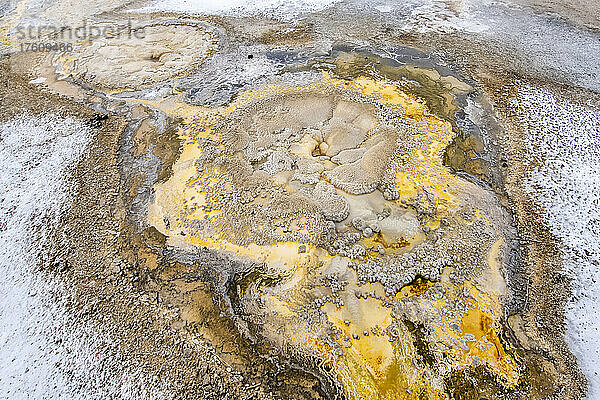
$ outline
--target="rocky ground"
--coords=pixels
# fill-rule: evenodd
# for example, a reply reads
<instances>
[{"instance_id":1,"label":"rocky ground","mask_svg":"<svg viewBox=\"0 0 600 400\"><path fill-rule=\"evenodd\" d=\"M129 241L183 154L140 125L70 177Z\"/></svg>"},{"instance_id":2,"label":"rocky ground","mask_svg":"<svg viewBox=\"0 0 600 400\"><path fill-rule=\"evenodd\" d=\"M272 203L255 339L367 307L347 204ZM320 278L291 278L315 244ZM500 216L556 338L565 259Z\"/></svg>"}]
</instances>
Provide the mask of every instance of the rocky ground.
<instances>
[{"instance_id":1,"label":"rocky ground","mask_svg":"<svg viewBox=\"0 0 600 400\"><path fill-rule=\"evenodd\" d=\"M593 134L599 118L598 36L591 14L543 2L507 6L503 3L425 3L402 9L383 2L367 9L360 1L295 9L269 18L251 9L203 14L174 12L175 3L114 2L82 7L56 2L46 8L24 1L7 4L3 11L0 101L1 146L6 154L28 154L26 159L7 157L7 179L2 180L2 228L7 251L3 255L8 300L0 309L6 327L2 345L0 383L8 398L233 398L306 399L329 398L540 398L593 398L597 385L593 367L592 326L581 316L593 306L594 275L587 283L592 294L582 290L583 267L596 261L594 209L582 215L551 183L588 181L588 198L593 207L595 144L581 139L582 175L570 177L558 157L553 133L560 129L565 139ZM100 27L132 24L144 37L72 40L73 52L22 52L16 29L44 18L54 24L77 26L83 18ZM44 152L64 142L75 147L59 161ZM524 30L528 20L540 31L535 37ZM17 134L40 128L34 141ZM21 305L33 316L18 322ZM566 235L562 229L578 230L585 237Z\"/></svg>"}]
</instances>

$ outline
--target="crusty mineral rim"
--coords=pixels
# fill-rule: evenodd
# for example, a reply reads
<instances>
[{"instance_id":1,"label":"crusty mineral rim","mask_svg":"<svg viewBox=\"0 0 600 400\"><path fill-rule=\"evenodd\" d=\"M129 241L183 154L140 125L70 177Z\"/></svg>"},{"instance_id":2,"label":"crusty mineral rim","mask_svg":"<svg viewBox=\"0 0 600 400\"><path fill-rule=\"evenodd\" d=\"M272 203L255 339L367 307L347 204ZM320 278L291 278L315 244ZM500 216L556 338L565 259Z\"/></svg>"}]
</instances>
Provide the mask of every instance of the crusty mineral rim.
<instances>
[{"instance_id":1,"label":"crusty mineral rim","mask_svg":"<svg viewBox=\"0 0 600 400\"><path fill-rule=\"evenodd\" d=\"M392 83L359 77L349 82L333 78L325 72L320 83L301 87L290 87L274 85L241 93L231 105L217 109L198 109L196 115L188 108L173 108L174 112L183 111L189 121L212 121L217 114L227 115L252 102L276 94L310 93L321 85L358 92L383 104L401 109L405 119L422 123L423 134L429 138L430 148L415 154L416 167L412 174L404 173L396 177L400 197L397 201L414 196L420 185L426 185L432 189L441 211L430 223L432 229L439 227L441 214L455 209L461 201L447 188L450 182L460 186L465 184L442 165L442 153L453 137L450 124L431 115L423 104L402 92ZM194 160L202 153L195 141L201 137L209 137L218 141L222 135L209 125L200 125L191 130L183 130L179 133L185 143L182 153L173 170L173 176L166 182L155 186L156 197L149 211L149 223L168 236L172 245L183 247L202 245L264 263L283 262L289 266L289 278L281 284L289 290L305 280L308 269L314 269L311 255L327 264L333 258L315 246L300 243L286 242L269 245L256 245L242 246L217 238L196 236L185 228L181 225L167 227L165 221L169 215L179 215L184 199L193 194L201 202L202 192L189 191L195 186L190 180ZM350 398L412 398L423 390L433 398L443 398L443 389L413 371L412 360L417 353L410 340L390 342L385 336L365 335L348 351L337 357L331 357L332 348L319 340L311 333L299 326L289 328L293 331L286 340L300 347L305 343L333 366L333 373L344 386ZM519 377L518 367L512 357L506 352L498 335L499 323L502 314L501 293L494 290L483 291L469 282L465 282L457 291L467 293L472 299L473 310L463 318L449 319L433 328L437 340L448 343L462 339L448 325L455 324L475 340L463 349L452 348L448 350L454 360L451 369L461 370L470 366L474 356L496 373L508 387L515 385ZM383 328L389 327L392 320L389 308L381 307L373 297L366 300L365 315L370 314L374 324ZM495 279L503 283L500 262L504 241L501 235L489 250L487 262ZM263 294L262 301L267 301L270 309L277 311L280 316L292 317L298 304L286 302L272 295ZM351 334L338 309L324 306L329 323L347 334ZM412 284L404 288L395 298L416 296ZM195 218L211 218L213 211L196 211ZM434 312L445 305L443 301L428 306ZM484 224L489 224L484 213L479 212L476 218ZM398 391L399 379L406 382L399 387L411 388L410 392ZM367 346L369 342L377 343L376 347ZM212 178L206 177L207 184Z\"/></svg>"},{"instance_id":2,"label":"crusty mineral rim","mask_svg":"<svg viewBox=\"0 0 600 400\"><path fill-rule=\"evenodd\" d=\"M117 94L130 91L138 91L143 89L147 89L156 85L162 85L169 81L169 85L173 86L172 80L196 73L201 66L217 51L220 45L220 37L217 28L201 21L177 21L173 20L155 21L149 22L135 27L134 31L155 27L163 27L172 28L180 26L192 27L201 32L209 35L210 39L207 50L203 56L194 60L191 64L182 65L163 79L156 81L150 79L146 82L137 83L134 87L124 84L107 86L93 82L89 82L85 79L78 76L77 70L82 62L80 53L85 48L94 44L95 40L84 41L80 41L73 52L69 52L57 53L53 60L53 64L56 66L58 74L63 79L70 76L84 84L88 84L110 94ZM145 37L137 40L144 41ZM194 49L189 50L195 54ZM110 44L110 39L105 42ZM176 93L174 87L172 92Z\"/></svg>"}]
</instances>

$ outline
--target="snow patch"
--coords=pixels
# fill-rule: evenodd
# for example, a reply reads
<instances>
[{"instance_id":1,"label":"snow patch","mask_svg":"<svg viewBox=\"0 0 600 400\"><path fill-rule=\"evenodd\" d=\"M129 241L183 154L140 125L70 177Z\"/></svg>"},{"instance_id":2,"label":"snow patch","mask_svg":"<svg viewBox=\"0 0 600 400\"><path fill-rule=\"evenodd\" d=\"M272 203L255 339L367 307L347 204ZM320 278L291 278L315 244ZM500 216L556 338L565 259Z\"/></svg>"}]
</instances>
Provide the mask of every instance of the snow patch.
<instances>
[{"instance_id":1,"label":"snow patch","mask_svg":"<svg viewBox=\"0 0 600 400\"><path fill-rule=\"evenodd\" d=\"M241 0L207 0L203 1L183 0L156 0L150 5L139 10L145 12L175 12L185 14L206 14L229 15L252 15L267 14L270 16L286 20L291 19L304 12L315 12L320 11L336 3L341 0L255 0L251 1Z\"/></svg>"},{"instance_id":2,"label":"snow patch","mask_svg":"<svg viewBox=\"0 0 600 400\"><path fill-rule=\"evenodd\" d=\"M382 13L389 13L394 9L389 5L382 5L374 7L376 10Z\"/></svg>"},{"instance_id":3,"label":"snow patch","mask_svg":"<svg viewBox=\"0 0 600 400\"><path fill-rule=\"evenodd\" d=\"M72 169L84 153L92 137L92 130L86 125L76 120L55 115L34 116L22 115L0 125L0 239L0 399L66 399L117 398L122 399L171 398L164 384L135 366L127 370L120 359L115 359L107 349L114 347L110 333L103 327L67 312L65 305L75 301L74 293L66 283L44 271L44 261L51 246L53 228L58 225L61 213L68 209L74 189L70 179Z\"/></svg>"},{"instance_id":4,"label":"snow patch","mask_svg":"<svg viewBox=\"0 0 600 400\"><path fill-rule=\"evenodd\" d=\"M29 84L39 84L43 83L48 79L44 77L40 77L35 79L34 79L30 81L29 80Z\"/></svg>"},{"instance_id":5,"label":"snow patch","mask_svg":"<svg viewBox=\"0 0 600 400\"><path fill-rule=\"evenodd\" d=\"M472 14L472 8L478 9L483 5L478 2L474 4L468 1L458 3L436 0L425 0L427 1L418 2L412 10L408 19L402 27L402 30L420 33L434 32L443 33L461 32L474 33L480 33L490 29L487 25L480 20L482 19Z\"/></svg>"},{"instance_id":6,"label":"snow patch","mask_svg":"<svg viewBox=\"0 0 600 400\"><path fill-rule=\"evenodd\" d=\"M532 163L526 181L526 188L545 208L552 231L562 242L563 259L566 271L573 280L573 297L567 308L567 340L589 382L589 399L600 398L600 346L599 333L600 323L597 317L600 308L600 112L559 98L547 91L524 84L518 91L516 106L520 111L520 120L529 138L528 158L532 160L541 158L544 163L537 167Z\"/></svg>"},{"instance_id":7,"label":"snow patch","mask_svg":"<svg viewBox=\"0 0 600 400\"><path fill-rule=\"evenodd\" d=\"M47 248L48 233L67 203L70 188L66 178L68 169L81 155L90 137L89 131L71 119L64 119L49 115L42 117L22 116L0 125L0 161L2 173L0 177L0 290L0 393L12 398L32 397L41 398L59 395L68 382L68 377L56 372L56 366L66 356L56 342L64 319L58 303L53 299L61 289L59 283L46 281L35 269L40 256Z\"/></svg>"}]
</instances>

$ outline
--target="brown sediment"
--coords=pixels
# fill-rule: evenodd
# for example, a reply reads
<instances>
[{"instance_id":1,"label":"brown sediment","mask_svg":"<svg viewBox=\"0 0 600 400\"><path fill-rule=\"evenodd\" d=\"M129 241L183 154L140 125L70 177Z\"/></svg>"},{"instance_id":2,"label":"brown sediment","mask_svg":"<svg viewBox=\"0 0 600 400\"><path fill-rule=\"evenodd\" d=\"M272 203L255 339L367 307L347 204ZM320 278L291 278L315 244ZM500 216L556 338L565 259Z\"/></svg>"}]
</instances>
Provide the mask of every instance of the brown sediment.
<instances>
[{"instance_id":1,"label":"brown sediment","mask_svg":"<svg viewBox=\"0 0 600 400\"><path fill-rule=\"evenodd\" d=\"M583 0L575 0L567 2L534 0L515 0L515 3L531 8L538 13L547 13L557 15L576 26L582 27L596 32L600 32L600 10L596 4Z\"/></svg>"},{"instance_id":2,"label":"brown sediment","mask_svg":"<svg viewBox=\"0 0 600 400\"><path fill-rule=\"evenodd\" d=\"M32 104L30 98L45 98L100 126L89 156L77 168L78 195L65 222L66 241L60 251L71 254L57 264L66 266L81 304L96 304L99 310L86 318L98 320L106 315L123 350L114 350L134 365L174 383L174 390L186 398L207 398L254 393L261 398L319 398L334 394L368 398L513 398L580 397L585 391L585 382L564 342L563 312L568 284L561 275L555 243L534 203L521 191L518 180L523 173L521 135L513 125L502 145L508 150L499 164L506 164L504 187L494 187L503 202L512 206L521 239L521 269L527 269L526 284L516 287L509 281L510 290L529 290L523 304L508 310L503 273L514 266L505 261L515 238L492 201L476 202L490 193L466 184L442 167L441 153L450 167L489 181L495 166L488 164L481 138L462 132L455 120L456 96L476 90L471 85L430 68L394 67L378 63L377 57L345 56L338 57L334 74L347 80L336 84L361 86L356 76L384 77L399 84L409 117L443 129L447 136L422 149L421 171L435 176L414 184L415 173L397 174L394 188L405 202L394 204L413 213L417 231L398 236L390 230L359 239L366 249L366 261L412 252L416 246L451 225L461 227L479 224L497 229L505 241L487 238L485 245L472 244L486 271L470 285L453 282L449 273L462 269L455 260L441 272L440 282L420 277L403 283L397 292L379 282L358 284L352 275L360 268L339 265L318 240L253 243L244 213L219 233L224 236L199 235L193 226L177 226L179 199L168 190L197 185L212 189L218 176L186 176L193 180L180 181L182 168L195 169L199 164L177 165L177 161L195 161L203 152L189 145L204 139L221 140L220 132L206 134L207 120L191 118L211 111L182 104L161 108L169 113L165 130L150 114L160 108L154 102L131 110L128 104L104 119L79 105L31 87L17 75L4 74L19 85L7 89L7 118L22 109L52 109L47 103ZM285 208L323 214L348 232L357 232L356 224L343 223L346 202L351 210L362 201L384 204L377 196L357 198L356 189L340 178L339 170L324 179L336 189L323 185L313 192L316 199L332 201L307 208L296 188L280 183L289 180L284 171L276 177L276 185L294 194L278 205L278 212ZM265 25L250 33L237 30L240 37L250 36L266 43L304 44L312 39L312 26ZM450 291L449 298L477 307L443 324L433 323L414 311L426 309L442 288ZM243 193L242 205L254 201L260 210L270 204L256 189L267 180L263 175L253 181L229 160L221 160L216 171L228 173ZM308 139L295 146L296 154L308 154L311 158L331 157L321 163L323 170L332 171L340 142L345 146L353 139L339 132L336 140ZM211 197L186 197L183 208L191 220L218 220L220 211ZM307 218L300 218L285 226L286 215L262 222L264 232L284 235L290 231L309 236ZM91 94L63 80L48 86L84 103L94 102L108 109L117 110L117 101L87 97ZM301 95L286 93L271 103L299 112L333 97L331 92L303 100ZM509 122L511 114L503 84L482 77L478 76ZM462 194L471 193L476 207L448 213L461 202L445 192L447 181L461 186ZM325 328L316 335L305 334L303 321L287 319L301 311L303 318L326 316ZM215 266L233 264L254 257L254 269L227 276L215 274ZM461 349L437 349L438 342L460 340L459 330L475 337ZM316 279L335 275L336 267L348 273L337 278L349 281L343 289ZM396 98L375 82L360 87L387 100ZM15 56L10 62L28 74L27 56ZM343 104L361 117L373 113L373 108ZM321 167L306 163L303 179L311 180ZM469 247L479 236L450 236ZM343 121L342 127L360 133L360 121ZM313 374L333 378L329 393ZM161 205L160 209L150 207L151 227L144 225L148 202ZM376 163L383 152L369 155L366 170ZM76 71L76 78L92 84L102 83ZM286 364L290 360L312 372L307 374ZM433 313L451 305L449 301L427 309ZM294 286L300 281L309 283L304 294ZM362 184L373 184L373 172L369 170ZM264 161L260 156L249 164L256 170ZM266 376L283 369L281 381ZM87 285L93 280L102 283L102 291ZM158 168L141 171L144 160ZM240 121L227 119L223 131ZM329 295L325 304L311 302ZM407 299L405 308L392 302ZM487 362L476 366L474 355ZM260 316L261 307L274 314ZM157 62L153 54L143 61ZM282 363L267 361L280 356ZM194 258L196 252L211 256Z\"/></svg>"},{"instance_id":3,"label":"brown sediment","mask_svg":"<svg viewBox=\"0 0 600 400\"><path fill-rule=\"evenodd\" d=\"M527 175L530 161L525 159L528 138L522 130L520 122L515 118L515 104L510 101L516 97L516 83L520 81L518 75L483 82L502 117L504 132L500 137L504 151L502 155L505 163L504 174L504 187L509 197L519 230L521 254L527 269L528 287L525 307L521 315L509 318L508 322L512 330L519 331L517 335L526 337L532 348L529 353L543 356L544 372L552 374L553 378L550 382L543 382L542 388L569 399L583 398L587 390L587 380L578 367L576 360L565 342L565 309L570 297L570 280L565 276L558 245L559 241L552 233L546 222L546 216L539 206L523 188L523 177ZM532 362L531 367L536 368Z\"/></svg>"},{"instance_id":4,"label":"brown sediment","mask_svg":"<svg viewBox=\"0 0 600 400\"><path fill-rule=\"evenodd\" d=\"M270 45L291 45L295 46L310 43L313 39L314 33L312 24L282 24L271 27L259 37L258 42Z\"/></svg>"},{"instance_id":5,"label":"brown sediment","mask_svg":"<svg viewBox=\"0 0 600 400\"><path fill-rule=\"evenodd\" d=\"M360 76L349 82L324 75L322 84L303 87L274 87L241 94L234 104L218 110L199 110L196 120L180 132L186 144L170 180L156 187L156 195L150 207L149 220L175 247L204 246L262 263L234 282L238 289L230 291L233 318L241 322L254 340L259 338L309 368L317 368L305 354L313 353L330 367L329 376L342 385L344 393L351 398L415 398L419 396L442 397L453 390L435 379L438 363L423 370L419 363L413 365L413 358L420 359L423 346L412 346L414 333L396 318L400 317L423 326L437 359L453 360L439 366L442 376L453 370L463 370L478 362L486 366L514 396L523 391L516 388L520 370L502 337L500 296L506 291L499 265L503 265L505 240L494 236L507 234L503 212L496 210L490 194L451 175L441 164L442 153L452 138L451 125L429 114L423 104L398 89L395 85ZM360 244L373 243L362 219L351 215L358 210L370 208L361 202L376 200L375 187L349 185L331 173L341 166L358 162L372 150L357 152L362 144L393 134L378 126L380 122L365 124L375 111L391 120L405 118L423 122L417 134L412 131L394 141L406 147L389 164L392 185L380 184L385 197L378 202L394 209L402 204L412 204L403 214L410 219L413 206L422 220L423 231L445 236L456 228L460 233L452 250L443 248L443 239L430 248L442 258L455 257L440 280L437 270L427 270L427 252L418 253L420 273L437 284L412 283L412 279L397 282L384 280L385 295L363 295L357 292L364 283L361 268L380 259L373 251L364 265L359 252L354 255L346 247L324 249L337 238L323 239L320 212L337 222L335 236L361 229L366 237ZM273 143L283 126L288 130L283 139L302 133L286 145L299 162L314 165L295 184L283 146L257 157L252 142ZM350 203L349 212L339 219L321 205L340 197ZM322 190L321 172L332 189L315 205L301 196L307 189ZM334 125L342 123L360 136L360 126L366 126L370 136L346 138ZM294 213L286 214L286 191L295 197ZM426 240L427 235L413 233L411 252ZM300 236L286 236L300 233L296 219L313 221ZM283 222L282 228L260 230L274 218ZM354 183L363 181L358 172L368 174L371 163L354 172ZM445 315L443 310L465 303L468 309ZM266 190L270 207L265 210L258 188ZM262 168L272 170L273 182L260 178ZM388 235L384 223L390 212L380 218L382 235ZM333 278L346 282L340 287L324 282ZM398 229L407 229L397 214L394 220ZM355 265L356 273L343 264L348 257ZM450 219L453 229L445 231L448 221L441 223L442 217ZM282 163L267 164L274 153ZM479 266L477 259L488 255L490 260ZM484 226L495 226L495 234L486 233ZM457 262L461 256L469 261L464 268ZM440 321L427 319L428 312L439 316ZM427 186L429 194L424 197L419 185ZM244 157L268 160L248 163ZM295 115L287 115L287 108L294 108ZM247 197L232 197L248 191ZM228 158L219 157L223 148ZM481 203L473 203L475 193ZM339 158L346 151L356 152ZM476 234L469 230L484 228ZM253 208L257 201L262 209ZM433 204L433 211L424 211Z\"/></svg>"},{"instance_id":6,"label":"brown sediment","mask_svg":"<svg viewBox=\"0 0 600 400\"><path fill-rule=\"evenodd\" d=\"M146 374L148 381L139 383L144 389L153 389L151 378L168 383L168 393L177 398L221 399L229 396L261 398L318 399L324 396L319 381L314 376L298 370L278 367L276 363L257 356L254 349L239 335L229 319L223 317L213 303L213 293L206 283L188 279L186 274L197 267L178 263L166 256L165 238L154 229L141 230L133 225L129 210L129 186L124 185L121 154L123 144L133 140L126 135L128 122L124 117L109 113L103 114L51 92L27 83L31 77L13 73L15 62L22 62L25 57L4 59L0 64L0 119L5 120L23 113L38 114L53 113L74 118L94 127L94 137L86 155L72 174L76 189L70 209L56 228L51 260L42 260L49 273L65 284L72 297L66 310L78 324L88 324L110 339L97 347L97 368L106 372L105 379L115 379L115 367L120 371L134 370ZM178 139L165 140L171 134L149 130L144 133L145 140L137 142L137 151L141 153L153 152L161 157L165 179L169 174L168 169L178 152ZM94 383L111 387L120 382L107 381ZM21 70L31 69L35 64L30 64Z\"/></svg>"},{"instance_id":7,"label":"brown sediment","mask_svg":"<svg viewBox=\"0 0 600 400\"><path fill-rule=\"evenodd\" d=\"M397 39L426 52L443 48L445 57L481 86L483 104L490 103L483 109L487 120L482 122L489 140L500 142L491 153L489 143L487 149L493 169L499 172L494 188L503 204L515 217L515 222L518 232L519 246L509 270L513 276L508 281L513 299L508 301L506 319L504 325L506 341L520 357L523 367L523 381L531 381L531 398L554 398L577 399L584 398L587 391L587 380L579 368L576 360L565 341L565 307L570 297L570 281L565 276L558 247L559 242L550 231L545 214L523 187L523 178L528 172L524 159L527 139L517 119L514 102L518 82L528 82L568 97L577 102L591 102L597 106L599 102L598 95L581 88L544 81L508 62L509 56L493 46L483 51L466 39L457 35L449 35L434 49L426 38L405 34Z\"/></svg>"},{"instance_id":8,"label":"brown sediment","mask_svg":"<svg viewBox=\"0 0 600 400\"><path fill-rule=\"evenodd\" d=\"M565 341L565 309L570 297L570 281L565 277L558 241L551 232L546 222L546 215L532 197L523 189L524 177L528 175L530 160L525 159L528 139L521 129L521 123L515 119L514 100L516 86L523 78L518 75L492 68L486 71L478 70L472 71L485 90L498 114L498 122L488 127L488 135L500 143L499 150L493 155L495 163L502 176L501 184L496 187L501 196L506 196L506 205L515 217L519 240L518 259L513 265L512 292L514 298L504 321L506 333L505 339L523 362L523 381L531 381L531 398L555 397L569 399L579 399L584 397L587 391L587 380L577 365L576 360ZM546 85L542 82L538 82L542 86Z\"/></svg>"},{"instance_id":9,"label":"brown sediment","mask_svg":"<svg viewBox=\"0 0 600 400\"><path fill-rule=\"evenodd\" d=\"M485 150L482 142L480 138L473 134L466 134L462 133L447 147L444 159L444 163L455 171L460 171L482 179L487 182L491 182L490 169L490 163L482 156Z\"/></svg>"},{"instance_id":10,"label":"brown sediment","mask_svg":"<svg viewBox=\"0 0 600 400\"><path fill-rule=\"evenodd\" d=\"M84 120L93 117L94 113L89 109L80 106L64 97L42 90L38 86L27 84L28 81L37 77L31 69L31 65L37 64L43 59L43 55L20 54L13 58L6 58L0 61L1 72L4 78L0 82L2 100L1 104L2 108L2 113L0 113L0 118L3 122L21 114L27 112L37 115L47 112L45 104L37 104L30 99L38 96L52 96L52 103L55 104L54 110L67 112Z\"/></svg>"}]
</instances>

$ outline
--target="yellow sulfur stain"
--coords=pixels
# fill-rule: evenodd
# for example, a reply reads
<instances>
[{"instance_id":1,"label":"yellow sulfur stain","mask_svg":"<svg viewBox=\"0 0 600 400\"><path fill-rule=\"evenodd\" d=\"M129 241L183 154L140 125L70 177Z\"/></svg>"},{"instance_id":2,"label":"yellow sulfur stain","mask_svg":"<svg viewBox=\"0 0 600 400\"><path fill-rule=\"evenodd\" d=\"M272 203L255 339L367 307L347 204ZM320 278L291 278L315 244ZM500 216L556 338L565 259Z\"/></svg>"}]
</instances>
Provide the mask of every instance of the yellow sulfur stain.
<instances>
[{"instance_id":1,"label":"yellow sulfur stain","mask_svg":"<svg viewBox=\"0 0 600 400\"><path fill-rule=\"evenodd\" d=\"M182 118L185 124L178 134L185 144L179 160L173 167L173 175L169 181L155 185L155 199L149 209L149 223L169 237L170 243L209 247L264 263L283 279L277 286L263 289L261 300L284 318L294 318L296 310L303 300L294 297L296 289L307 284L317 268L317 260L327 266L333 258L323 250L311 245L291 242L260 246L255 244L241 246L225 240L219 232L207 237L194 236L177 221L171 221L168 228L164 216L177 216L189 203L197 207L189 219L213 218L220 210L204 211L206 189L216 181L208 176L198 176L193 162L203 154L196 141L204 136L219 140L221 134L213 129L215 116L229 114L254 100L277 94L301 93L315 90L316 86L292 87L272 85L265 88L241 93L229 106L213 109L188 106L173 99L157 103L145 103ZM338 357L332 356L332 347L319 339L317 334L301 326L286 327L289 341L312 349L332 371L337 380L344 386L349 399L447 399L440 384L424 376L424 369L415 367L414 361L418 354L411 333L405 328L392 327L393 320L390 308L384 307L379 299L369 298L356 300L352 324L346 324L348 306L338 308L329 302L320 307L331 324L351 340L338 339L344 353ZM413 200L423 193L431 196L436 209L435 217L426 223L434 229L440 225L440 217L460 204L449 188L460 183L442 164L442 153L453 138L450 124L429 114L424 104L399 90L393 83L360 77L350 82L334 78L324 72L321 84L359 92L385 104L398 107L406 118L419 122L417 130L425 145L414 153L411 169L399 171L396 177L396 189L400 195L398 202ZM479 361L504 378L510 386L518 380L518 368L513 359L507 355L499 338L497 325L502 313L499 297L502 291L483 292L468 281L457 290L470 293L468 313L450 318L445 317L431 327L437 342L452 359L452 369L462 370ZM415 298L423 311L437 312L448 305L448 300L430 301L420 297L434 284L419 279L414 284L403 287L393 300ZM503 242L500 238L491 249L488 259L492 272L492 280L501 281L497 257ZM386 332L388 328L396 330L397 340L391 342ZM377 236L365 240L366 244L377 245ZM301 245L307 248L302 254L299 250ZM399 243L398 250L409 244ZM191 124L202 128L190 128Z\"/></svg>"},{"instance_id":2,"label":"yellow sulfur stain","mask_svg":"<svg viewBox=\"0 0 600 400\"><path fill-rule=\"evenodd\" d=\"M443 165L442 160L443 152L453 139L453 134L451 124L428 113L424 104L404 93L393 83L378 81L365 77L359 77L348 85L346 81L333 78L325 72L323 82L343 88L351 88L367 95L374 96L382 103L400 106L405 113L405 117L421 122L417 126L418 132L426 138L426 147L417 150L416 155L413 159L415 166L411 171L401 172L396 176L397 184L396 188L400 195L400 200L408 200L413 199L424 189L432 192L435 196L436 204L441 207L441 212L457 205L456 201L447 189L451 184L456 182L457 178Z\"/></svg>"},{"instance_id":3,"label":"yellow sulfur stain","mask_svg":"<svg viewBox=\"0 0 600 400\"><path fill-rule=\"evenodd\" d=\"M14 45L15 46L19 44L18 42L13 39L10 33L18 24L21 17L26 9L27 0L23 0L18 2L13 12L7 14L0 19L0 44L8 46Z\"/></svg>"}]
</instances>

